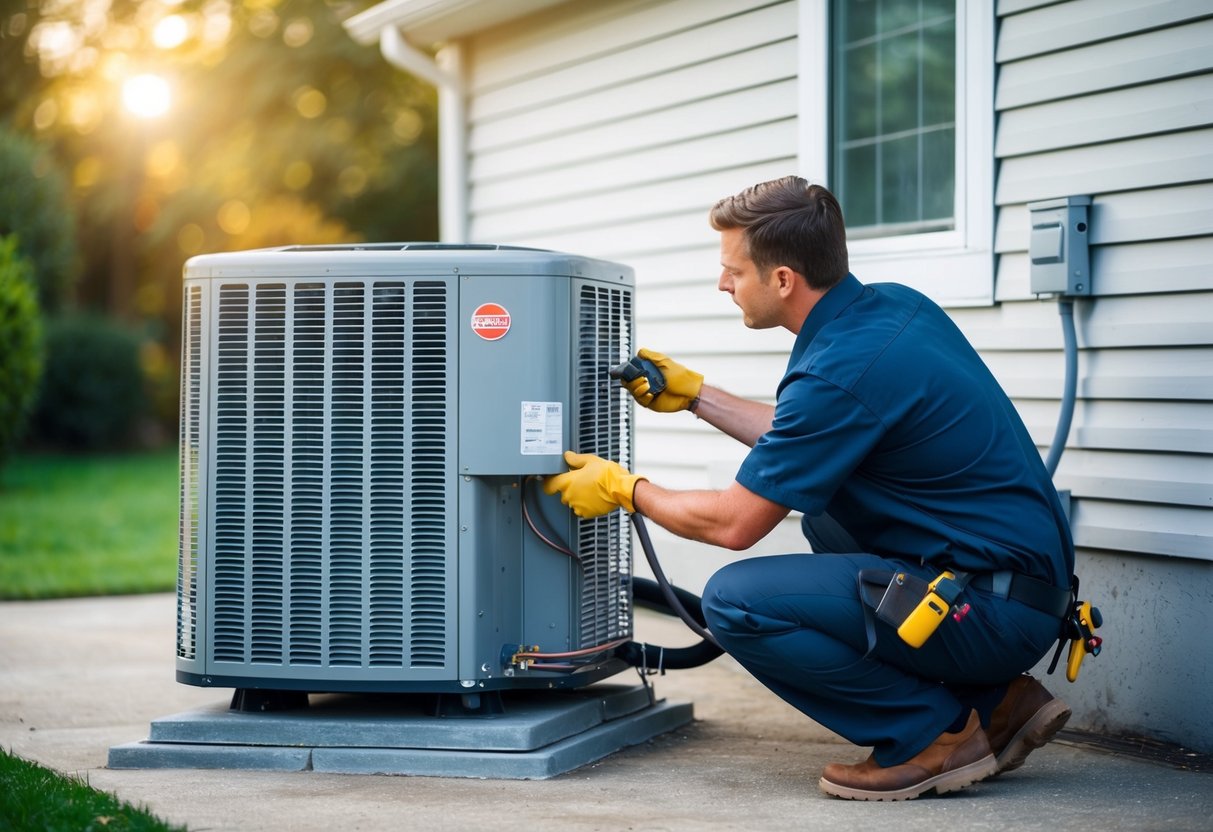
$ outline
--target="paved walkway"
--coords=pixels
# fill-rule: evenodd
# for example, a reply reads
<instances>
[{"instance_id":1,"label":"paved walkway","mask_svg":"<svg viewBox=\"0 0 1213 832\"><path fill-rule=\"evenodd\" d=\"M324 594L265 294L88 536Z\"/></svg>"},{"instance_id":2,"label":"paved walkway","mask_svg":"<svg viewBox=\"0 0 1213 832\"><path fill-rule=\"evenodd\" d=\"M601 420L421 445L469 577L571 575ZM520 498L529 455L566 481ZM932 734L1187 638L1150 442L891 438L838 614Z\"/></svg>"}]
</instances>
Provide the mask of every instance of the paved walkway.
<instances>
[{"instance_id":1,"label":"paved walkway","mask_svg":"<svg viewBox=\"0 0 1213 832\"><path fill-rule=\"evenodd\" d=\"M174 597L150 596L0 604L0 746L63 772L79 772L93 785L194 830L514 830L566 832L589 830L746 830L889 829L898 832L969 830L1207 830L1213 827L1213 776L1055 743L1035 753L1022 769L955 794L900 803L857 803L827 798L815 786L822 767L832 760L857 761L866 755L785 706L726 658L694 670L672 672L656 681L658 695L695 704L694 724L549 781L510 781L233 771L105 769L109 747L145 738L151 719L227 699L228 692L181 686L174 681ZM677 621L642 612L636 617L639 637L673 646L691 640Z\"/></svg>"}]
</instances>

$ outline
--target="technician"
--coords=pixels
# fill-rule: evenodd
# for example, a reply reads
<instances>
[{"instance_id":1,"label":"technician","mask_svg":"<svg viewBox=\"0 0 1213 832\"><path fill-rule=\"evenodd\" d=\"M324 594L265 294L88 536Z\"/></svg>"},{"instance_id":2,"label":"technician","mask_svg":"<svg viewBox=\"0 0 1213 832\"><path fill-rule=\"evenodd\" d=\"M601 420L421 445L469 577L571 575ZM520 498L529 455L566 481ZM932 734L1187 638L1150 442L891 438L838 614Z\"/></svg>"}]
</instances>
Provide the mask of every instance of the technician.
<instances>
[{"instance_id":1,"label":"technician","mask_svg":"<svg viewBox=\"0 0 1213 832\"><path fill-rule=\"evenodd\" d=\"M688 411L751 448L732 485L723 490L669 490L600 457L566 452L570 472L549 477L544 486L584 518L618 509L638 512L679 536L739 551L755 545L794 509L814 553L741 559L716 572L704 590L703 611L714 638L761 682L807 716L873 753L859 764L828 764L819 785L829 795L850 799L897 800L951 791L1017 766L1061 729L1071 711L1026 672L1057 642L1073 567L1073 546L1055 488L1013 405L960 331L938 306L913 289L894 284L863 284L850 274L842 209L828 189L793 176L759 184L718 202L709 214L721 242L720 290L729 293L750 329L782 327L797 335L773 408L703 383L703 376L656 352L641 350L664 374L668 388L654 396L644 375L626 384L638 404L662 413ZM883 582L896 574L931 582L947 569L970 578L959 599L969 610L959 621L948 616L918 649L899 638L895 626L874 614L872 595L860 592L860 571Z\"/></svg>"}]
</instances>

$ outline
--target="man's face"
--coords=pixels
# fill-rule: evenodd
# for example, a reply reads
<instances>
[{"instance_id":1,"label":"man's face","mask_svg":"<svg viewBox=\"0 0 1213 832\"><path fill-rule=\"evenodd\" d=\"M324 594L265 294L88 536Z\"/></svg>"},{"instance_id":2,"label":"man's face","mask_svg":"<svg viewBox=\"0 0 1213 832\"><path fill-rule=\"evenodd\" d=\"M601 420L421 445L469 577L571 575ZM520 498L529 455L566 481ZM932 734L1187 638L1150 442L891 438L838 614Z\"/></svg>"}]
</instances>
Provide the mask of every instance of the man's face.
<instances>
[{"instance_id":1,"label":"man's face","mask_svg":"<svg viewBox=\"0 0 1213 832\"><path fill-rule=\"evenodd\" d=\"M718 285L719 290L730 294L734 302L741 310L745 326L755 329L764 329L780 325L784 306L777 290L777 284L769 274L760 274L758 268L750 258L742 229L721 230L721 260L722 270Z\"/></svg>"}]
</instances>

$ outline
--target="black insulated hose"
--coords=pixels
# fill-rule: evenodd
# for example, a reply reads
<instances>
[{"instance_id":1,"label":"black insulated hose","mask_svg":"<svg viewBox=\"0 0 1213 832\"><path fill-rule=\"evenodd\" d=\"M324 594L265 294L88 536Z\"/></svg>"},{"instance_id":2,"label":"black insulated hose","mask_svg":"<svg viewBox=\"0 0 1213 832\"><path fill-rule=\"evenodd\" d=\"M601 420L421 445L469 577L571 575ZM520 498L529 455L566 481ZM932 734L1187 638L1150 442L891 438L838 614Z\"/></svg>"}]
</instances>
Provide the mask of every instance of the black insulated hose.
<instances>
[{"instance_id":1,"label":"black insulated hose","mask_svg":"<svg viewBox=\"0 0 1213 832\"><path fill-rule=\"evenodd\" d=\"M656 557L646 526L638 513L632 513L631 518L647 560L657 580L633 577L633 597L647 606L677 616L703 640L697 644L682 648L667 648L657 645L629 642L616 649L616 655L632 666L656 669L685 669L700 666L722 655L724 651L706 629L706 620L702 615L700 598L692 593L670 585Z\"/></svg>"},{"instance_id":2,"label":"black insulated hose","mask_svg":"<svg viewBox=\"0 0 1213 832\"><path fill-rule=\"evenodd\" d=\"M706 640L702 640L692 646L673 648L631 641L616 649L615 655L631 666L657 670L662 669L675 670L699 667L719 657L724 651L716 645ZM677 615L676 611L670 608L658 583L645 578L633 577L633 597L639 604L669 615ZM680 588L672 587L673 591L688 610L693 609L700 622L704 623L699 607L700 597Z\"/></svg>"}]
</instances>

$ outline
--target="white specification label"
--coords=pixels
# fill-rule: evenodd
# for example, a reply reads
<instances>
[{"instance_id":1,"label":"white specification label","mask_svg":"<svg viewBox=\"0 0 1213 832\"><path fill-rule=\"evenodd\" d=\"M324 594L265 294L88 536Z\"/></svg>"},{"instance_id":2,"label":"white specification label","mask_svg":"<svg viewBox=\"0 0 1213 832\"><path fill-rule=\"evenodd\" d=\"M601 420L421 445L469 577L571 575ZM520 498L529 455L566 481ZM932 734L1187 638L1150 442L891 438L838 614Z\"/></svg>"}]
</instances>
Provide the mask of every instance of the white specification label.
<instances>
[{"instance_id":1,"label":"white specification label","mask_svg":"<svg viewBox=\"0 0 1213 832\"><path fill-rule=\"evenodd\" d=\"M533 402L523 401L521 405L521 454L526 455L543 455L560 454L564 451L563 433L562 402Z\"/></svg>"}]
</instances>

